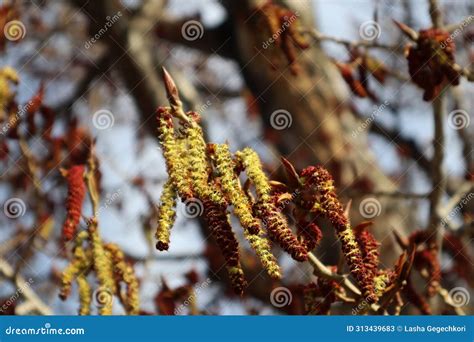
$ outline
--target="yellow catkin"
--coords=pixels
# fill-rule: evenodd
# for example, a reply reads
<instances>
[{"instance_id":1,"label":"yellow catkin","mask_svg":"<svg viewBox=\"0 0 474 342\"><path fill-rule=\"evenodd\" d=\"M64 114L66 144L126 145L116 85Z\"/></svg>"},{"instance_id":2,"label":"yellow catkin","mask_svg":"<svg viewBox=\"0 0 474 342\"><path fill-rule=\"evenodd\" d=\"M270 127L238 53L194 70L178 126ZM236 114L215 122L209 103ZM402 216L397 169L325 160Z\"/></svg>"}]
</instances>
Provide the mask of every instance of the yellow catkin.
<instances>
[{"instance_id":1,"label":"yellow catkin","mask_svg":"<svg viewBox=\"0 0 474 342\"><path fill-rule=\"evenodd\" d=\"M78 233L75 238L74 243L75 246L74 251L76 251L78 247L82 247L83 243L89 238L89 233L87 230L83 230ZM79 252L80 254L80 249Z\"/></svg>"},{"instance_id":2,"label":"yellow catkin","mask_svg":"<svg viewBox=\"0 0 474 342\"><path fill-rule=\"evenodd\" d=\"M85 275L82 274L78 276L76 280L78 285L79 298L80 304L79 315L90 315L90 311L92 298L92 291L90 286Z\"/></svg>"},{"instance_id":3,"label":"yellow catkin","mask_svg":"<svg viewBox=\"0 0 474 342\"><path fill-rule=\"evenodd\" d=\"M234 214L238 217L243 228L254 234L259 232L260 224L257 219L253 215L251 206L247 196L245 194L242 189L239 181L234 171L234 163L228 145L224 144L217 144L214 151L216 164L217 169L221 178L221 186L226 196L234 207Z\"/></svg>"},{"instance_id":4,"label":"yellow catkin","mask_svg":"<svg viewBox=\"0 0 474 342\"><path fill-rule=\"evenodd\" d=\"M254 184L257 195L262 202L270 202L271 198L270 197L271 187L267 177L263 171L263 168L260 159L255 151L249 148L245 148L245 149L236 153L236 155L242 163L251 182Z\"/></svg>"},{"instance_id":5,"label":"yellow catkin","mask_svg":"<svg viewBox=\"0 0 474 342\"><path fill-rule=\"evenodd\" d=\"M156 231L155 236L157 240L156 246L158 250L168 250L170 241L170 233L173 225L175 221L176 215L175 207L176 207L177 196L174 185L170 179L168 179L164 186L160 199L160 204L158 208L158 226Z\"/></svg>"},{"instance_id":6,"label":"yellow catkin","mask_svg":"<svg viewBox=\"0 0 474 342\"><path fill-rule=\"evenodd\" d=\"M77 259L73 259L69 264L63 271L61 277L61 281L60 298L64 300L68 297L71 291L72 283L80 273L83 267L83 260Z\"/></svg>"},{"instance_id":7,"label":"yellow catkin","mask_svg":"<svg viewBox=\"0 0 474 342\"><path fill-rule=\"evenodd\" d=\"M63 271L61 277L61 287L59 297L64 300L70 295L72 284L77 277L87 270L90 266L90 261L86 253L80 246L79 246L75 248L73 260L69 264Z\"/></svg>"},{"instance_id":8,"label":"yellow catkin","mask_svg":"<svg viewBox=\"0 0 474 342\"><path fill-rule=\"evenodd\" d=\"M240 152L237 152L236 155L244 167L250 181L254 184L258 199L255 206L256 214L263 222L269 235L273 240L277 241L281 248L290 254L296 261L305 261L307 258L307 252L305 249L293 234L284 215L276 207L271 197L271 186L262 166L260 159L256 152L249 148L246 148Z\"/></svg>"},{"instance_id":9,"label":"yellow catkin","mask_svg":"<svg viewBox=\"0 0 474 342\"><path fill-rule=\"evenodd\" d=\"M189 166L193 185L193 187L198 197L203 198L210 194L208 190L208 167L206 151L206 145L201 128L196 121L192 121L186 126L185 133L190 147L187 161Z\"/></svg>"},{"instance_id":10,"label":"yellow catkin","mask_svg":"<svg viewBox=\"0 0 474 342\"><path fill-rule=\"evenodd\" d=\"M140 307L139 294L139 284L133 269L130 264L126 261L123 253L116 244L108 244L106 247L110 252L112 256L114 271L117 280L122 281L127 287L125 301L123 304L128 315L138 315Z\"/></svg>"},{"instance_id":11,"label":"yellow catkin","mask_svg":"<svg viewBox=\"0 0 474 342\"><path fill-rule=\"evenodd\" d=\"M383 294L389 282L389 276L385 273L381 273L381 274L375 277L374 280L374 292L377 297L380 298Z\"/></svg>"},{"instance_id":12,"label":"yellow catkin","mask_svg":"<svg viewBox=\"0 0 474 342\"><path fill-rule=\"evenodd\" d=\"M186 169L186 163L180 156L180 147L176 138L172 124L171 119L164 114L162 114L159 119L159 139L162 147L163 153L166 163L168 175L175 186L180 196L184 199L192 197L192 193L189 181L186 176L186 172L182 172Z\"/></svg>"},{"instance_id":13,"label":"yellow catkin","mask_svg":"<svg viewBox=\"0 0 474 342\"><path fill-rule=\"evenodd\" d=\"M4 110L5 106L10 102L14 95L12 91L10 86L10 82L17 83L19 82L19 78L18 74L15 69L9 67L5 67L0 69L0 111Z\"/></svg>"},{"instance_id":14,"label":"yellow catkin","mask_svg":"<svg viewBox=\"0 0 474 342\"><path fill-rule=\"evenodd\" d=\"M228 265L226 266L227 272L229 276L230 281L236 293L242 295L244 291L244 290L247 286L248 285L245 279L244 272L240 263L238 263L238 264L234 266L230 266Z\"/></svg>"},{"instance_id":15,"label":"yellow catkin","mask_svg":"<svg viewBox=\"0 0 474 342\"><path fill-rule=\"evenodd\" d=\"M245 237L249 242L250 245L255 252L259 258L263 266L271 277L277 279L281 279L281 273L280 268L275 257L271 252L271 248L269 243L267 239L259 234L249 234L246 232L244 232Z\"/></svg>"},{"instance_id":16,"label":"yellow catkin","mask_svg":"<svg viewBox=\"0 0 474 342\"><path fill-rule=\"evenodd\" d=\"M106 253L101 239L93 222L89 229L89 235L92 247L92 251L94 264L94 269L102 291L112 294L116 293L116 288L113 276L112 262L109 253ZM103 306L100 307L100 314L105 315L112 315L113 300L105 302Z\"/></svg>"}]
</instances>

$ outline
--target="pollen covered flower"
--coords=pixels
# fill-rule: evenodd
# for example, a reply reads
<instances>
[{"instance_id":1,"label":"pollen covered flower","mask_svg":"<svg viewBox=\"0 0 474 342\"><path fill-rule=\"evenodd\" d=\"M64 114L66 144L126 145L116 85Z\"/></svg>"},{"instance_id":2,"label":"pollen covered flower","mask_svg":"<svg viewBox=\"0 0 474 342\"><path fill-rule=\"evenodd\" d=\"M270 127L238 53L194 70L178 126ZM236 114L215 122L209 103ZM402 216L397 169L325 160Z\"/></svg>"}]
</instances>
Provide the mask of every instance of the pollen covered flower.
<instances>
[{"instance_id":1,"label":"pollen covered flower","mask_svg":"<svg viewBox=\"0 0 474 342\"><path fill-rule=\"evenodd\" d=\"M185 125L184 134L188 141L189 146L192 146L189 150L187 162L188 163L191 176L193 189L198 197L204 197L207 193L209 171L209 167L207 155L207 148L202 129L198 123L199 115L193 111L189 113L190 121Z\"/></svg>"},{"instance_id":2,"label":"pollen covered flower","mask_svg":"<svg viewBox=\"0 0 474 342\"><path fill-rule=\"evenodd\" d=\"M243 271L241 267L238 246L238 242L233 232L230 224L226 206L215 202L209 199L205 199L203 202L204 210L204 217L213 237L214 238L222 253L226 262L226 267L229 273L229 277L231 281L233 289L238 295L242 295L244 289L247 285L246 281L243 275Z\"/></svg>"},{"instance_id":3,"label":"pollen covered flower","mask_svg":"<svg viewBox=\"0 0 474 342\"><path fill-rule=\"evenodd\" d=\"M79 307L79 315L90 315L90 310L92 299L92 292L90 284L89 284L85 275L82 274L77 277L78 290L79 294L80 309Z\"/></svg>"},{"instance_id":4,"label":"pollen covered flower","mask_svg":"<svg viewBox=\"0 0 474 342\"><path fill-rule=\"evenodd\" d=\"M299 242L288 226L287 220L279 210L275 206L271 194L271 186L264 172L259 158L256 152L249 148L245 148L244 150L236 154L244 168L250 181L254 184L258 199L255 205L255 211L257 215L262 221L267 230L269 237L275 241L297 261L305 261L307 258L307 251Z\"/></svg>"},{"instance_id":5,"label":"pollen covered flower","mask_svg":"<svg viewBox=\"0 0 474 342\"><path fill-rule=\"evenodd\" d=\"M256 254L259 257L260 261L267 272L272 278L277 279L281 279L281 271L279 266L275 257L271 251L271 247L269 242L261 233L257 234L250 234L244 230L245 237Z\"/></svg>"},{"instance_id":6,"label":"pollen covered flower","mask_svg":"<svg viewBox=\"0 0 474 342\"><path fill-rule=\"evenodd\" d=\"M86 191L86 188L83 176L84 176L85 166L83 165L76 165L64 172L68 185L68 193L66 203L66 207L67 215L63 227L63 237L65 241L71 241L76 234L81 215L82 207Z\"/></svg>"},{"instance_id":7,"label":"pollen covered flower","mask_svg":"<svg viewBox=\"0 0 474 342\"><path fill-rule=\"evenodd\" d=\"M139 312L139 284L132 267L125 259L124 254L116 244L107 244L105 247L111 254L115 279L117 285L117 289L120 289L120 284L123 282L126 286L126 295L123 297L119 292L119 297L128 315L137 315Z\"/></svg>"},{"instance_id":8,"label":"pollen covered flower","mask_svg":"<svg viewBox=\"0 0 474 342\"><path fill-rule=\"evenodd\" d=\"M59 297L63 300L67 299L71 292L72 284L80 274L88 268L90 264L83 249L79 246L75 251L75 257L64 270L61 276L61 287Z\"/></svg>"},{"instance_id":9,"label":"pollen covered flower","mask_svg":"<svg viewBox=\"0 0 474 342\"><path fill-rule=\"evenodd\" d=\"M159 140L161 144L166 164L168 174L172 182L176 188L179 194L182 199L192 198L193 196L190 183L186 176L185 170L187 166L185 161L180 154L180 146L175 135L172 119L170 112L170 108L164 107L160 107L157 111L157 117L159 125Z\"/></svg>"},{"instance_id":10,"label":"pollen covered flower","mask_svg":"<svg viewBox=\"0 0 474 342\"><path fill-rule=\"evenodd\" d=\"M339 201L335 192L334 182L332 177L327 170L320 166L311 166L304 169L301 174L306 187L312 187L317 193L312 211L327 218L335 228L338 238L341 243L342 251L352 274L362 289L365 297L369 300L374 299L373 279L364 264L362 252L359 244L347 218L344 213L344 209Z\"/></svg>"},{"instance_id":11,"label":"pollen covered flower","mask_svg":"<svg viewBox=\"0 0 474 342\"><path fill-rule=\"evenodd\" d=\"M373 283L376 276L378 272L379 258L379 253L378 248L379 244L376 240L372 233L369 231L365 225L359 225L354 228L355 237L358 244L362 253L363 261L367 274L367 281Z\"/></svg>"},{"instance_id":12,"label":"pollen covered flower","mask_svg":"<svg viewBox=\"0 0 474 342\"><path fill-rule=\"evenodd\" d=\"M89 237L92 248L93 263L95 272L101 289L105 292L112 294L116 293L116 286L113 275L113 266L110 254L106 250L95 226L92 224L89 229ZM112 300L106 300L100 308L100 313L103 315L112 315Z\"/></svg>"},{"instance_id":13,"label":"pollen covered flower","mask_svg":"<svg viewBox=\"0 0 474 342\"><path fill-rule=\"evenodd\" d=\"M322 237L322 233L318 225L313 222L309 223L305 221L301 221L297 223L297 230L301 243L308 252L316 248Z\"/></svg>"},{"instance_id":14,"label":"pollen covered flower","mask_svg":"<svg viewBox=\"0 0 474 342\"><path fill-rule=\"evenodd\" d=\"M175 210L177 197L174 185L170 179L165 183L160 199L160 204L158 208L158 226L156 230L155 236L157 240L156 247L160 251L164 250L168 250L169 246L170 238L170 232L174 223L176 216Z\"/></svg>"},{"instance_id":15,"label":"pollen covered flower","mask_svg":"<svg viewBox=\"0 0 474 342\"><path fill-rule=\"evenodd\" d=\"M224 193L234 207L235 215L238 217L243 228L247 230L252 234L257 234L260 229L260 224L257 219L253 217L251 205L248 198L242 189L238 178L234 171L235 167L228 145L224 144L216 144L214 147L214 153L216 161L216 165L220 176L222 189Z\"/></svg>"}]
</instances>

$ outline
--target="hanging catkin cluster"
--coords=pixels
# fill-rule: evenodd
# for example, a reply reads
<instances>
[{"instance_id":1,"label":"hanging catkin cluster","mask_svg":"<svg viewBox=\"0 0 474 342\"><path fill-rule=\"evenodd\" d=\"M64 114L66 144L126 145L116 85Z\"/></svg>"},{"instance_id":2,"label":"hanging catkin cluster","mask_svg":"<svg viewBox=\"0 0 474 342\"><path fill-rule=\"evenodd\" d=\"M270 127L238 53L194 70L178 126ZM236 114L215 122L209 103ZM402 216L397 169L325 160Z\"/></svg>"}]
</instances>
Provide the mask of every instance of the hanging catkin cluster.
<instances>
[{"instance_id":1,"label":"hanging catkin cluster","mask_svg":"<svg viewBox=\"0 0 474 342\"><path fill-rule=\"evenodd\" d=\"M139 285L131 265L126 261L123 253L117 245L109 243L105 245L100 236L98 228L98 220L95 215L88 221L87 230L83 230L76 234L78 221L81 214L81 208L86 190L84 176L87 180L87 186L95 214L99 200L99 193L97 183L98 174L95 162L95 158L92 154L89 159L89 165L86 172L86 165L74 166L65 172L69 184L68 199L66 203L68 213L63 231L65 240L72 240L73 246L73 257L69 264L62 273L61 281L60 298L64 300L70 295L73 281L77 281L80 302L79 315L89 315L91 311L91 303L95 303L101 315L112 315L114 296L118 298L127 314L134 315L139 314ZM97 280L98 286L94 291L88 280L93 274Z\"/></svg>"},{"instance_id":2,"label":"hanging catkin cluster","mask_svg":"<svg viewBox=\"0 0 474 342\"><path fill-rule=\"evenodd\" d=\"M342 250L350 269L351 273L357 281L363 292L364 297L369 301L373 301L377 298L374 292L374 268L378 261L378 255L376 251L376 241L366 232L362 231L356 235L351 226L345 214L342 206L335 192L334 182L332 177L327 170L320 166L309 166L301 172L301 177L305 187L314 190L313 198L311 202L311 211L328 219L334 227L341 244Z\"/></svg>"},{"instance_id":3,"label":"hanging catkin cluster","mask_svg":"<svg viewBox=\"0 0 474 342\"><path fill-rule=\"evenodd\" d=\"M139 288L138 281L130 264L126 261L123 253L116 244L104 244L98 233L96 226L93 223L88 231L81 231L76 237L74 241L74 245L73 257L70 263L62 273L61 282L60 298L64 300L70 295L72 284L75 280L78 285L80 304L79 314L88 316L91 312L91 305L93 301L98 308L101 315L112 315L113 299L115 295L119 299L127 314L131 315L135 315L139 313ZM93 291L88 279L91 273L94 274L99 284L98 288ZM123 286L126 290L121 290Z\"/></svg>"},{"instance_id":4,"label":"hanging catkin cluster","mask_svg":"<svg viewBox=\"0 0 474 342\"><path fill-rule=\"evenodd\" d=\"M374 237L367 229L367 224L361 224L353 230L335 193L334 182L327 170L319 166L307 167L299 175L289 161L281 159L289 177L288 185L269 180L264 170L258 154L248 147L232 154L227 144L206 144L197 113L183 111L176 86L165 70L164 75L170 107L159 107L157 114L159 137L169 176L161 196L156 237L158 250L169 249L170 232L176 216L175 209L178 196L184 203L200 203L203 210L203 217L224 257L230 281L236 293L242 294L246 284L239 256L239 245L230 224L229 211L233 212L243 229L244 236L259 257L263 266L272 277L280 277L280 269L270 249L270 241L274 241L296 261L305 261L322 238L321 230L315 221L320 217L327 218L334 226L351 273L356 280L365 300L370 303L375 303L384 292L391 278L378 268L378 244ZM294 218L297 234L294 234L288 223L287 215ZM330 282L324 283L320 280L324 292L330 292ZM327 307L316 312L326 312L333 301L324 302ZM241 185L241 175L245 181Z\"/></svg>"},{"instance_id":5,"label":"hanging catkin cluster","mask_svg":"<svg viewBox=\"0 0 474 342\"><path fill-rule=\"evenodd\" d=\"M233 287L236 293L241 294L246 284L239 257L239 245L231 226L229 216L230 210L239 219L245 237L270 276L277 278L281 276L280 269L271 251L270 239L276 242L296 260L303 261L307 259L307 250L293 233L281 209L276 206L271 184L264 172L258 155L252 150L247 148L232 155L227 144L206 144L199 122L199 114L192 112L184 113L176 87L166 70L164 76L170 107L160 107L157 111L160 140L169 178L164 187L160 201L157 231L155 235L157 240L156 249L165 250L169 248L170 234L175 218L176 201L178 197L185 203L199 203L203 210L203 217L209 228L226 261L226 267ZM241 173L247 176L247 183L243 187L239 178ZM252 185L256 194L255 199L249 190ZM314 246L315 242L308 241L308 246Z\"/></svg>"}]
</instances>

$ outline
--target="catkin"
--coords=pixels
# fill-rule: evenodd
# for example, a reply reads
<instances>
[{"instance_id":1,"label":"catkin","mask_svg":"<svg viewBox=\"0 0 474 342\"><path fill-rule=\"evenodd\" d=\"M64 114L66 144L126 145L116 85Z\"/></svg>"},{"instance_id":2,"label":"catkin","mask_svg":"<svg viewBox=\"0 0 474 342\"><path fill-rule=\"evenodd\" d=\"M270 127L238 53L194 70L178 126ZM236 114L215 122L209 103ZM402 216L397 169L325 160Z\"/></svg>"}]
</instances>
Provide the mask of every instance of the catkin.
<instances>
[{"instance_id":1,"label":"catkin","mask_svg":"<svg viewBox=\"0 0 474 342\"><path fill-rule=\"evenodd\" d=\"M374 290L376 293L376 289L375 278L378 272L379 258L378 243L375 238L367 229L363 227L363 228L354 229L355 237L360 249L362 253L363 262L366 272L367 276L366 283L374 283Z\"/></svg>"},{"instance_id":2,"label":"catkin","mask_svg":"<svg viewBox=\"0 0 474 342\"><path fill-rule=\"evenodd\" d=\"M259 257L260 261L267 272L272 278L279 279L281 278L281 271L276 259L274 255L272 254L270 245L268 240L260 234L250 234L244 231L244 237L248 240L250 245L257 255Z\"/></svg>"},{"instance_id":3,"label":"catkin","mask_svg":"<svg viewBox=\"0 0 474 342\"><path fill-rule=\"evenodd\" d=\"M247 284L243 275L239 259L238 242L233 232L225 206L218 204L208 199L203 202L204 210L204 217L211 232L224 257L233 289L237 294L241 295Z\"/></svg>"},{"instance_id":4,"label":"catkin","mask_svg":"<svg viewBox=\"0 0 474 342\"><path fill-rule=\"evenodd\" d=\"M59 296L63 300L67 299L71 292L72 284L77 277L80 273L84 266L84 261L79 259L75 259L63 270L61 277L61 287Z\"/></svg>"},{"instance_id":5,"label":"catkin","mask_svg":"<svg viewBox=\"0 0 474 342\"><path fill-rule=\"evenodd\" d=\"M224 144L216 144L215 147L216 166L221 178L221 183L223 191L234 207L234 214L238 217L243 228L252 234L257 234L260 229L260 225L257 219L253 217L251 205L247 197L241 187L237 176L234 171L234 163L228 145Z\"/></svg>"},{"instance_id":6,"label":"catkin","mask_svg":"<svg viewBox=\"0 0 474 342\"><path fill-rule=\"evenodd\" d=\"M87 280L86 276L82 274L78 276L76 280L78 285L79 299L80 302L79 315L90 315L90 310L92 298L92 291L90 286Z\"/></svg>"},{"instance_id":7,"label":"catkin","mask_svg":"<svg viewBox=\"0 0 474 342\"><path fill-rule=\"evenodd\" d=\"M202 198L209 195L208 188L209 187L208 182L209 175L208 162L206 152L206 145L201 127L199 125L196 121L197 119L197 114L190 113L191 120L185 127L185 135L191 148L189 150L187 162L189 166L189 170L191 175L193 189L195 190L197 197Z\"/></svg>"},{"instance_id":8,"label":"catkin","mask_svg":"<svg viewBox=\"0 0 474 342\"><path fill-rule=\"evenodd\" d=\"M161 144L166 164L168 174L172 182L176 188L179 194L182 199L192 198L193 196L189 181L185 176L187 175L182 171L187 167L180 155L180 148L174 132L172 118L168 108L160 107L157 112L157 116L159 127L159 140Z\"/></svg>"},{"instance_id":9,"label":"catkin","mask_svg":"<svg viewBox=\"0 0 474 342\"><path fill-rule=\"evenodd\" d=\"M334 181L327 170L319 166L311 166L303 170L301 174L306 186L315 188L320 194L319 201L315 201L312 211L317 214L323 215L331 222L335 229L341 245L343 253L349 266L351 273L356 279L362 289L367 300L370 301L375 299L373 281L363 262L363 258L361 250L354 233L344 213L344 210L335 193Z\"/></svg>"},{"instance_id":10,"label":"catkin","mask_svg":"<svg viewBox=\"0 0 474 342\"><path fill-rule=\"evenodd\" d=\"M86 252L81 248L83 247L77 246L74 252L74 258L69 264L63 271L61 277L61 285L59 297L63 300L67 299L70 294L72 286L73 281L80 275L88 269L90 265Z\"/></svg>"},{"instance_id":11,"label":"catkin","mask_svg":"<svg viewBox=\"0 0 474 342\"><path fill-rule=\"evenodd\" d=\"M275 207L271 197L271 187L265 174L259 158L256 152L249 148L245 148L244 150L236 154L245 169L249 179L254 185L258 196L258 200L255 206L255 211L257 215L263 222L268 232L269 236L279 244L281 248L290 254L296 261L305 261L307 258L307 251L299 242L290 229L286 220L282 213Z\"/></svg>"},{"instance_id":12,"label":"catkin","mask_svg":"<svg viewBox=\"0 0 474 342\"><path fill-rule=\"evenodd\" d=\"M163 191L160 198L160 204L158 208L158 224L155 235L157 240L156 247L159 251L168 250L170 241L170 232L175 221L176 215L175 207L176 207L177 196L174 185L169 178L164 186Z\"/></svg>"},{"instance_id":13,"label":"catkin","mask_svg":"<svg viewBox=\"0 0 474 342\"><path fill-rule=\"evenodd\" d=\"M81 215L82 207L86 192L86 188L83 176L84 176L85 166L83 165L75 165L65 172L68 185L68 193L66 203L66 209L67 215L63 227L63 238L66 242L72 240L76 234Z\"/></svg>"},{"instance_id":14,"label":"catkin","mask_svg":"<svg viewBox=\"0 0 474 342\"><path fill-rule=\"evenodd\" d=\"M116 293L116 287L113 276L113 267L110 255L104 248L103 243L95 226L91 226L89 230L90 234L90 242L92 246L92 250L94 269L102 292L110 294ZM100 313L103 315L112 315L112 308L113 300L107 300L100 308Z\"/></svg>"},{"instance_id":15,"label":"catkin","mask_svg":"<svg viewBox=\"0 0 474 342\"><path fill-rule=\"evenodd\" d=\"M113 265L117 283L123 282L126 286L126 294L124 306L127 314L132 315L137 315L139 312L139 284L132 267L125 259L124 255L117 245L113 244L107 244L106 246L107 250L111 253ZM116 288L119 289L119 286Z\"/></svg>"}]
</instances>

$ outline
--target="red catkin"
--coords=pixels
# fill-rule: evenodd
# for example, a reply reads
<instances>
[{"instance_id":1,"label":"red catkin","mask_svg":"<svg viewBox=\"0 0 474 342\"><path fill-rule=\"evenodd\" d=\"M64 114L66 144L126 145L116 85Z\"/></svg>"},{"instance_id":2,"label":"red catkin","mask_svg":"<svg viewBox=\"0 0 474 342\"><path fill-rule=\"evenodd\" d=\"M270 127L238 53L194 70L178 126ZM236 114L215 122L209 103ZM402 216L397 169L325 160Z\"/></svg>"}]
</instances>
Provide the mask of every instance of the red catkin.
<instances>
[{"instance_id":1,"label":"red catkin","mask_svg":"<svg viewBox=\"0 0 474 342\"><path fill-rule=\"evenodd\" d=\"M228 220L228 217L225 206L214 202L208 199L204 199L203 202L205 220L212 234L224 257L232 286L235 293L239 295L242 295L247 283L241 269L239 258L238 242L232 230L232 228Z\"/></svg>"},{"instance_id":2,"label":"red catkin","mask_svg":"<svg viewBox=\"0 0 474 342\"><path fill-rule=\"evenodd\" d=\"M375 299L374 292L374 285L371 273L365 266L361 249L357 241L347 218L344 213L343 207L337 197L334 187L334 180L328 171L320 166L311 166L304 169L300 176L304 178L305 186L313 188L316 192L313 210L327 218L334 227L341 243L342 250L350 269L352 275L356 278L358 283L363 290L366 300L371 301Z\"/></svg>"},{"instance_id":3,"label":"red catkin","mask_svg":"<svg viewBox=\"0 0 474 342\"><path fill-rule=\"evenodd\" d=\"M378 248L379 244L376 240L372 233L368 231L366 227L361 226L360 228L356 227L354 230L356 241L357 241L362 252L363 260L365 266L372 283L378 271L379 257L379 253Z\"/></svg>"},{"instance_id":4,"label":"red catkin","mask_svg":"<svg viewBox=\"0 0 474 342\"><path fill-rule=\"evenodd\" d=\"M83 177L85 169L85 165L74 165L66 173L66 177L68 185L68 192L66 204L67 215L63 227L63 238L66 242L72 240L76 234L81 215L82 205L86 191L85 183Z\"/></svg>"},{"instance_id":5,"label":"red catkin","mask_svg":"<svg viewBox=\"0 0 474 342\"><path fill-rule=\"evenodd\" d=\"M316 247L322 238L322 234L321 230L317 224L313 222L309 223L305 221L297 223L297 233L301 240L301 244L305 247L306 251L310 252Z\"/></svg>"}]
</instances>

